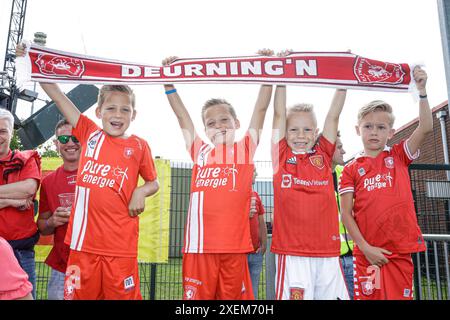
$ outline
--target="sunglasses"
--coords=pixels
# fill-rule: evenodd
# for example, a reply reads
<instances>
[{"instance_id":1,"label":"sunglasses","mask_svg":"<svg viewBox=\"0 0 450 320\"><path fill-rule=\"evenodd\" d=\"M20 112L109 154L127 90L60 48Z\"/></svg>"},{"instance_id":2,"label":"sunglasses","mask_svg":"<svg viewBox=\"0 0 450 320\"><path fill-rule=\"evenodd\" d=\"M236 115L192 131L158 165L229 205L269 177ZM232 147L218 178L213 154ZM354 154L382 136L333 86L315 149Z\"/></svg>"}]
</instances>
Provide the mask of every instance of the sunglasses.
<instances>
[{"instance_id":1,"label":"sunglasses","mask_svg":"<svg viewBox=\"0 0 450 320\"><path fill-rule=\"evenodd\" d=\"M57 137L57 139L58 141L63 144L67 144L69 141L71 137L73 142L74 143L79 143L79 141L75 136L71 135L61 135Z\"/></svg>"}]
</instances>

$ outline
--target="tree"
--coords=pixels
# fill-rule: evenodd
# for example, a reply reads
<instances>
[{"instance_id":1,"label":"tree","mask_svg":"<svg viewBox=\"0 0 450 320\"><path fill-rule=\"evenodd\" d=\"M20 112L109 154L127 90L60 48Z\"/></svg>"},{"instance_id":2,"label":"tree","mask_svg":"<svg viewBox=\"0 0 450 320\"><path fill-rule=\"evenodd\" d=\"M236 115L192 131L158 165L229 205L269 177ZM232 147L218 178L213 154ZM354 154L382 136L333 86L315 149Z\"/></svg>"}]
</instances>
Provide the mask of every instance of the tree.
<instances>
[{"instance_id":1,"label":"tree","mask_svg":"<svg viewBox=\"0 0 450 320\"><path fill-rule=\"evenodd\" d=\"M24 150L24 148L21 142L20 138L17 134L16 129L15 131L14 129L13 134L10 144L10 149L13 150Z\"/></svg>"}]
</instances>

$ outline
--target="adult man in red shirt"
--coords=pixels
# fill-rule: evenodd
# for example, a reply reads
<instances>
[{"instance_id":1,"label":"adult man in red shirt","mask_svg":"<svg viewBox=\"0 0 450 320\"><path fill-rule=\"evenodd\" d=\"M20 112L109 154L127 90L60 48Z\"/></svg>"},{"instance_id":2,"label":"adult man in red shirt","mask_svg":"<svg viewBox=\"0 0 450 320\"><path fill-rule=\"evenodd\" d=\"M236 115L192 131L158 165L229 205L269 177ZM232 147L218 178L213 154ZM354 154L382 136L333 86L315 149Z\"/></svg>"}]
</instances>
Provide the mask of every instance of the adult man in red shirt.
<instances>
[{"instance_id":1,"label":"adult man in red shirt","mask_svg":"<svg viewBox=\"0 0 450 320\"><path fill-rule=\"evenodd\" d=\"M34 245L39 240L39 235L36 224L34 220L34 206L33 201L41 179L40 164L40 158L37 152L32 150L26 151L11 150L9 146L12 138L14 119L12 114L8 111L4 109L0 109L0 236L9 242L20 265L28 275L30 281L33 285L33 297L35 297L35 258Z\"/></svg>"},{"instance_id":2,"label":"adult man in red shirt","mask_svg":"<svg viewBox=\"0 0 450 320\"><path fill-rule=\"evenodd\" d=\"M76 183L78 165L81 151L81 146L78 140L72 134L72 127L67 120L63 119L58 122L55 129L55 145L63 161L62 165L43 179L40 191L39 218L37 222L39 230L42 235L47 235L54 234L54 245L45 262L52 269L50 279L48 285L48 300L64 300L64 285L65 275L70 249L64 242L70 215L70 203L63 203L59 200L66 196L74 195Z\"/></svg>"}]
</instances>

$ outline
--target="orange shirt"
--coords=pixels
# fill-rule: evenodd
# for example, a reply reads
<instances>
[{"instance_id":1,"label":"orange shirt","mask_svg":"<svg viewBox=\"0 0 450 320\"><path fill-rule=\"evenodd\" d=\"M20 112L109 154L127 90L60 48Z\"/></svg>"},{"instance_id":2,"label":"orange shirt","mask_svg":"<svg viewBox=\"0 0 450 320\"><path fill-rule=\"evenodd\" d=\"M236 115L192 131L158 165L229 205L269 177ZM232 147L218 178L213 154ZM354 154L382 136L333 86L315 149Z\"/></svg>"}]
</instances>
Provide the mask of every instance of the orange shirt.
<instances>
[{"instance_id":1,"label":"orange shirt","mask_svg":"<svg viewBox=\"0 0 450 320\"><path fill-rule=\"evenodd\" d=\"M247 253L253 250L250 234L249 221L249 213L252 190L253 164L252 160L256 146L247 134L241 141L234 143L233 147L218 146L214 148L197 138L194 142L190 151L194 164L192 173L190 202L185 231L184 253Z\"/></svg>"},{"instance_id":2,"label":"orange shirt","mask_svg":"<svg viewBox=\"0 0 450 320\"><path fill-rule=\"evenodd\" d=\"M271 251L278 254L312 257L332 257L340 255L340 239L337 210L331 166L332 158L335 146L321 136L311 152L306 154L294 154L287 144L286 139L282 139L279 143L273 146L272 159L274 170L273 182L274 188L274 218Z\"/></svg>"},{"instance_id":3,"label":"orange shirt","mask_svg":"<svg viewBox=\"0 0 450 320\"><path fill-rule=\"evenodd\" d=\"M361 154L357 155L354 160L350 162L345 166L340 179L339 194L353 192L354 203L353 208L353 214L362 235L370 245L383 248L395 253L405 254L425 250L424 240L417 221L411 189L408 167L411 162L418 157L419 153L412 155L409 150L406 141L402 142L391 147L387 147L375 158L368 157Z\"/></svg>"},{"instance_id":4,"label":"orange shirt","mask_svg":"<svg viewBox=\"0 0 450 320\"><path fill-rule=\"evenodd\" d=\"M138 217L129 217L128 206L133 192L137 186L139 175L146 181L152 181L156 179L156 172L153 161L150 148L145 140L133 135L125 139L112 137L106 134L93 122L82 114L73 133L82 144L82 152L78 172L75 200L65 240L72 250L80 251L109 256L128 257L137 257L137 251L139 222Z\"/></svg>"}]
</instances>

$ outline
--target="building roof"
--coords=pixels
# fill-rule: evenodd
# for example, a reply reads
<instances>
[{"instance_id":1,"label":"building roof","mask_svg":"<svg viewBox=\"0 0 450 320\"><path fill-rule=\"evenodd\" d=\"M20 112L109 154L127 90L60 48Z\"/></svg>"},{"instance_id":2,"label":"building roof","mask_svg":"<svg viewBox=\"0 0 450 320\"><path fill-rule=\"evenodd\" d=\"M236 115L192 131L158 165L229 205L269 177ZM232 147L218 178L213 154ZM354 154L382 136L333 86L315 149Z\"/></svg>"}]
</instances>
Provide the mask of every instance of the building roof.
<instances>
[{"instance_id":1,"label":"building roof","mask_svg":"<svg viewBox=\"0 0 450 320\"><path fill-rule=\"evenodd\" d=\"M414 119L400 127L401 128L396 129L396 134L407 128L408 128L416 123L417 123L419 118L418 117ZM433 108L432 109L432 113L434 113L448 106L448 100L445 101L438 105Z\"/></svg>"}]
</instances>

